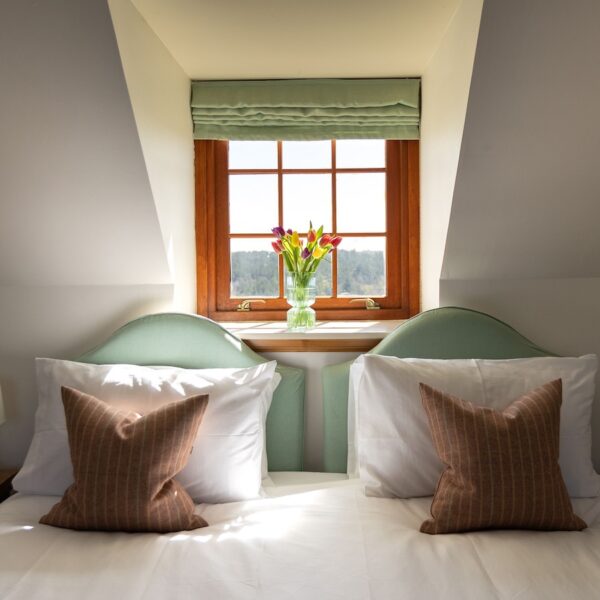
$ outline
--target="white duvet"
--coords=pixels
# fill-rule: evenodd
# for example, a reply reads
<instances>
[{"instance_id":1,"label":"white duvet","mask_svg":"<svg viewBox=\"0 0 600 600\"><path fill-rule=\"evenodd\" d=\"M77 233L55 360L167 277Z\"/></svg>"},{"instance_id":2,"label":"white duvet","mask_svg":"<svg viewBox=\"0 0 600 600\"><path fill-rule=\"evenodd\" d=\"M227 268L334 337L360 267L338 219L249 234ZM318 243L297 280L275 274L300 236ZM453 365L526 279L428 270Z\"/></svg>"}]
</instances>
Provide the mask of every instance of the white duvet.
<instances>
[{"instance_id":1,"label":"white duvet","mask_svg":"<svg viewBox=\"0 0 600 600\"><path fill-rule=\"evenodd\" d=\"M38 520L58 498L17 495L0 505L0 600L59 599L63 600L212 599L378 599L569 599L600 598L600 500L574 500L574 509L590 526L584 532L543 532L499 531L429 537L417 530L428 513L430 498L405 500L365 497L358 480L332 480L331 476L308 474L278 474L275 485L266 488L267 498L247 502L198 507L211 526L197 531L164 535L78 532L38 525Z\"/></svg>"}]
</instances>

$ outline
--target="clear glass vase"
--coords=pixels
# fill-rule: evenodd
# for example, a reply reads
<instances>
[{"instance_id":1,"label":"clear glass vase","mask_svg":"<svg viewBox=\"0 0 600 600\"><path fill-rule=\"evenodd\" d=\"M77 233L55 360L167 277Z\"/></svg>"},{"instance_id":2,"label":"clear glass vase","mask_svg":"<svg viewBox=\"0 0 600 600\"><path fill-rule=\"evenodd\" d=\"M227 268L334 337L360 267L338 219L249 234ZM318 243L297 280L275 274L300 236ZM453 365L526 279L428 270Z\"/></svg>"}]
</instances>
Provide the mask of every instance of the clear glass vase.
<instances>
[{"instance_id":1,"label":"clear glass vase","mask_svg":"<svg viewBox=\"0 0 600 600\"><path fill-rule=\"evenodd\" d=\"M301 332L314 327L316 323L316 312L310 307L314 304L316 297L316 279L314 275L304 275L288 273L286 279L286 300L291 306L287 313L287 325L288 331Z\"/></svg>"}]
</instances>

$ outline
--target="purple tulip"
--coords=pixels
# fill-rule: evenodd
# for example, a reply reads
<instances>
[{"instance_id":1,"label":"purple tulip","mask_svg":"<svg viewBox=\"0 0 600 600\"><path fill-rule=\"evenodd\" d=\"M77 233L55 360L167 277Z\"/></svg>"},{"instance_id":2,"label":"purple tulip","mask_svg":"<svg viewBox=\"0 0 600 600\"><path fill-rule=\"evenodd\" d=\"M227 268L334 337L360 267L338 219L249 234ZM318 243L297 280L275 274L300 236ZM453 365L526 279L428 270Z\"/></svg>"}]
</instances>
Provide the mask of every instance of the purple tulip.
<instances>
[{"instance_id":1,"label":"purple tulip","mask_svg":"<svg viewBox=\"0 0 600 600\"><path fill-rule=\"evenodd\" d=\"M311 252L308 248L304 248L301 254L301 258L305 260L309 258L311 256Z\"/></svg>"},{"instance_id":2,"label":"purple tulip","mask_svg":"<svg viewBox=\"0 0 600 600\"><path fill-rule=\"evenodd\" d=\"M287 232L288 235L292 235L293 234L293 230L292 229L288 229Z\"/></svg>"},{"instance_id":3,"label":"purple tulip","mask_svg":"<svg viewBox=\"0 0 600 600\"><path fill-rule=\"evenodd\" d=\"M272 233L278 238L282 238L285 234L286 233L284 229L282 227L278 226L272 229Z\"/></svg>"}]
</instances>

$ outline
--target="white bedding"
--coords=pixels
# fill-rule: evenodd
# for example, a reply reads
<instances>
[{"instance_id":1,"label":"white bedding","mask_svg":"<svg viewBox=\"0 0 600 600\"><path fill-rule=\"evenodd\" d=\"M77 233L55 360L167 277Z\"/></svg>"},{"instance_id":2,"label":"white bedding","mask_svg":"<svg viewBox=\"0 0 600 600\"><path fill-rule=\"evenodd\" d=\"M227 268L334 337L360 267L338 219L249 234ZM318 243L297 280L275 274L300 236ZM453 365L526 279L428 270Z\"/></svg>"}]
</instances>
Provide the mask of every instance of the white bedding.
<instances>
[{"instance_id":1,"label":"white bedding","mask_svg":"<svg viewBox=\"0 0 600 600\"><path fill-rule=\"evenodd\" d=\"M267 484L265 499L197 508L212 526L192 532L162 535L79 532L38 525L38 519L58 498L17 495L0 505L0 599L89 600L186 599L399 599L571 599L596 598L600 593L600 499L574 500L575 511L591 526L583 532L534 532L500 531L430 537L417 531L428 512L430 498L406 500L365 497L358 481L336 478L328 474L273 474L274 483Z\"/></svg>"}]
</instances>

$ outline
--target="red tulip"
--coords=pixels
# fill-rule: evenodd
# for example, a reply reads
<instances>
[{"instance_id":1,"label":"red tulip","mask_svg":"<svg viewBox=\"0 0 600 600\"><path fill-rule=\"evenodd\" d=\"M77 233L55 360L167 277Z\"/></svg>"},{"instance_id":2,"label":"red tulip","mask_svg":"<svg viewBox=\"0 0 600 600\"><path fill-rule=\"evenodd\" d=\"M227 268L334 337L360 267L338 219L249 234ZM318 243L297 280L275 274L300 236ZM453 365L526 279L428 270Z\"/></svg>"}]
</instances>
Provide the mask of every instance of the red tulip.
<instances>
[{"instance_id":1,"label":"red tulip","mask_svg":"<svg viewBox=\"0 0 600 600\"><path fill-rule=\"evenodd\" d=\"M277 254L281 254L281 253L283 250L283 246L280 240L276 240L271 242L273 249Z\"/></svg>"},{"instance_id":2,"label":"red tulip","mask_svg":"<svg viewBox=\"0 0 600 600\"><path fill-rule=\"evenodd\" d=\"M307 237L307 241L310 243L314 242L316 238L316 232L312 229L311 228L308 232Z\"/></svg>"},{"instance_id":3,"label":"red tulip","mask_svg":"<svg viewBox=\"0 0 600 600\"><path fill-rule=\"evenodd\" d=\"M322 247L326 246L326 245L331 243L331 237L329 234L325 234L320 238L319 243L319 245Z\"/></svg>"},{"instance_id":4,"label":"red tulip","mask_svg":"<svg viewBox=\"0 0 600 600\"><path fill-rule=\"evenodd\" d=\"M342 241L342 237L338 236L336 236L332 238L330 242L333 246L335 248L337 248L341 242Z\"/></svg>"}]
</instances>

